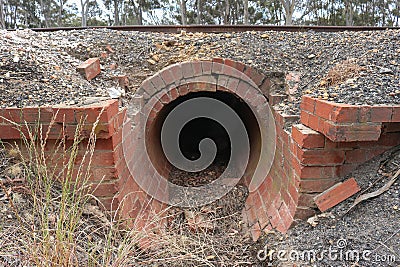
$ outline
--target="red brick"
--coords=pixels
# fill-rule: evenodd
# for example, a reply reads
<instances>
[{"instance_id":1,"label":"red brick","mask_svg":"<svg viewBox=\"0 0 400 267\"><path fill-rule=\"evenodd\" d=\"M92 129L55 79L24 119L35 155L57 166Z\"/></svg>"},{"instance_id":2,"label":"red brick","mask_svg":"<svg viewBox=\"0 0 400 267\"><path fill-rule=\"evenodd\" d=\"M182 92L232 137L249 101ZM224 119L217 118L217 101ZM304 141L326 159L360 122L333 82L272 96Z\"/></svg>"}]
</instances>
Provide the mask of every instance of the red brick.
<instances>
[{"instance_id":1,"label":"red brick","mask_svg":"<svg viewBox=\"0 0 400 267\"><path fill-rule=\"evenodd\" d=\"M216 58L212 58L212 62L219 63L220 64L224 64L224 59L222 58L214 57Z\"/></svg>"},{"instance_id":2,"label":"red brick","mask_svg":"<svg viewBox=\"0 0 400 267\"><path fill-rule=\"evenodd\" d=\"M83 121L86 123L94 123L98 118L100 123L107 123L111 122L112 118L119 112L119 107L118 100L109 100L101 102L95 105L90 105L77 108L74 108L75 112L75 121L79 123L79 122Z\"/></svg>"},{"instance_id":3,"label":"red brick","mask_svg":"<svg viewBox=\"0 0 400 267\"><path fill-rule=\"evenodd\" d=\"M391 120L393 122L400 122L400 106L394 106L393 108L393 112Z\"/></svg>"},{"instance_id":4,"label":"red brick","mask_svg":"<svg viewBox=\"0 0 400 267\"><path fill-rule=\"evenodd\" d=\"M193 70L192 63L190 62L185 62L181 64L182 71L183 77L184 78L188 78L193 77Z\"/></svg>"},{"instance_id":5,"label":"red brick","mask_svg":"<svg viewBox=\"0 0 400 267\"><path fill-rule=\"evenodd\" d=\"M229 59L225 59L224 61L225 65L226 65L242 72L244 71L245 65L240 63L241 62L234 61Z\"/></svg>"},{"instance_id":6,"label":"red brick","mask_svg":"<svg viewBox=\"0 0 400 267\"><path fill-rule=\"evenodd\" d=\"M100 62L99 58L91 58L80 64L77 68L78 72L79 72L86 77L85 78L89 81L96 77L101 72L100 67Z\"/></svg>"},{"instance_id":7,"label":"red brick","mask_svg":"<svg viewBox=\"0 0 400 267\"><path fill-rule=\"evenodd\" d=\"M344 161L344 157L345 155L344 151L337 150L337 151L333 150L329 151L323 150L307 150L299 148L298 147L297 156L298 158L301 163L301 164L309 166L332 166L342 164Z\"/></svg>"},{"instance_id":8,"label":"red brick","mask_svg":"<svg viewBox=\"0 0 400 267\"><path fill-rule=\"evenodd\" d=\"M223 71L224 67L223 63L218 62L213 60L212 67L212 73L215 74L221 74L225 73Z\"/></svg>"},{"instance_id":9,"label":"red brick","mask_svg":"<svg viewBox=\"0 0 400 267\"><path fill-rule=\"evenodd\" d=\"M391 121L393 108L389 106L374 106L372 107L371 108L371 122L389 122Z\"/></svg>"},{"instance_id":10,"label":"red brick","mask_svg":"<svg viewBox=\"0 0 400 267\"><path fill-rule=\"evenodd\" d=\"M306 207L297 207L294 218L297 219L304 220L315 215L316 213L317 212L313 209Z\"/></svg>"},{"instance_id":11,"label":"red brick","mask_svg":"<svg viewBox=\"0 0 400 267\"><path fill-rule=\"evenodd\" d=\"M247 66L244 72L257 86L259 86L261 85L263 81L265 76L253 68Z\"/></svg>"},{"instance_id":12,"label":"red brick","mask_svg":"<svg viewBox=\"0 0 400 267\"><path fill-rule=\"evenodd\" d=\"M358 117L357 122L363 123L372 121L371 120L371 106L365 105L363 106L359 106L358 109Z\"/></svg>"},{"instance_id":13,"label":"red brick","mask_svg":"<svg viewBox=\"0 0 400 267\"><path fill-rule=\"evenodd\" d=\"M300 147L305 148L323 148L325 144L325 137L321 134L301 124L296 124L298 125L293 125L292 130L292 135L293 139Z\"/></svg>"},{"instance_id":14,"label":"red brick","mask_svg":"<svg viewBox=\"0 0 400 267\"><path fill-rule=\"evenodd\" d=\"M202 63L200 62L192 62L193 71L193 75L196 76L201 76L203 74L202 67Z\"/></svg>"},{"instance_id":15,"label":"red brick","mask_svg":"<svg viewBox=\"0 0 400 267\"><path fill-rule=\"evenodd\" d=\"M314 180L301 180L300 183L300 192L305 193L319 193L324 191L332 186L336 183L337 183L337 179L316 179Z\"/></svg>"},{"instance_id":16,"label":"red brick","mask_svg":"<svg viewBox=\"0 0 400 267\"><path fill-rule=\"evenodd\" d=\"M160 74L161 77L164 81L166 85L172 84L175 80L174 76L173 75L169 69L165 69L167 70L162 71Z\"/></svg>"},{"instance_id":17,"label":"red brick","mask_svg":"<svg viewBox=\"0 0 400 267\"><path fill-rule=\"evenodd\" d=\"M271 80L269 78L265 78L263 82L259 87L259 88L264 95L268 98L270 93L271 85Z\"/></svg>"},{"instance_id":18,"label":"red brick","mask_svg":"<svg viewBox=\"0 0 400 267\"><path fill-rule=\"evenodd\" d=\"M21 135L22 133L18 128L17 130L14 126L8 125L1 125L0 128L0 139L4 140L17 139L21 139Z\"/></svg>"},{"instance_id":19,"label":"red brick","mask_svg":"<svg viewBox=\"0 0 400 267\"><path fill-rule=\"evenodd\" d=\"M258 223L254 224L250 229L250 231L253 241L256 242L261 235L262 233L262 231Z\"/></svg>"},{"instance_id":20,"label":"red brick","mask_svg":"<svg viewBox=\"0 0 400 267\"><path fill-rule=\"evenodd\" d=\"M315 198L316 194L313 194L301 193L299 197L299 200L298 205L301 206L312 207L312 208L316 207L316 205L314 201L314 196Z\"/></svg>"},{"instance_id":21,"label":"red brick","mask_svg":"<svg viewBox=\"0 0 400 267\"><path fill-rule=\"evenodd\" d=\"M172 75L174 79L175 82L179 81L183 78L183 74L182 69L180 64L175 64L171 66L168 69Z\"/></svg>"},{"instance_id":22,"label":"red brick","mask_svg":"<svg viewBox=\"0 0 400 267\"><path fill-rule=\"evenodd\" d=\"M93 191L93 195L94 195L97 197L111 197L115 195L118 191L118 189L115 184L116 183L105 183L103 182L99 184L93 184L91 187Z\"/></svg>"},{"instance_id":23,"label":"red brick","mask_svg":"<svg viewBox=\"0 0 400 267\"><path fill-rule=\"evenodd\" d=\"M326 101L320 100L316 100L315 109L315 113L316 115L325 119L330 119L332 116L333 111L335 107L334 104Z\"/></svg>"},{"instance_id":24,"label":"red brick","mask_svg":"<svg viewBox=\"0 0 400 267\"><path fill-rule=\"evenodd\" d=\"M201 62L202 66L202 71L203 75L211 74L212 66L212 62L210 61L203 61Z\"/></svg>"},{"instance_id":25,"label":"red brick","mask_svg":"<svg viewBox=\"0 0 400 267\"><path fill-rule=\"evenodd\" d=\"M312 114L308 114L308 124L304 124L307 126L312 129L316 131L318 131L319 125L319 121L320 121L318 116Z\"/></svg>"},{"instance_id":26,"label":"red brick","mask_svg":"<svg viewBox=\"0 0 400 267\"><path fill-rule=\"evenodd\" d=\"M287 98L287 95L275 94L270 94L269 97L269 104L273 106L282 102Z\"/></svg>"},{"instance_id":27,"label":"red brick","mask_svg":"<svg viewBox=\"0 0 400 267\"><path fill-rule=\"evenodd\" d=\"M291 213L287 206L283 203L279 211L280 216L282 220L283 227L281 232L284 233L289 229L293 222L293 218Z\"/></svg>"},{"instance_id":28,"label":"red brick","mask_svg":"<svg viewBox=\"0 0 400 267\"><path fill-rule=\"evenodd\" d=\"M227 89L228 89L232 92L236 92L238 86L240 81L239 79L232 77L230 77L227 83ZM244 98L244 95L238 95L242 98Z\"/></svg>"},{"instance_id":29,"label":"red brick","mask_svg":"<svg viewBox=\"0 0 400 267\"><path fill-rule=\"evenodd\" d=\"M311 113L314 113L315 111L315 107L316 99L313 98L309 96L303 96L302 99L300 106L301 110L303 110L307 111Z\"/></svg>"},{"instance_id":30,"label":"red brick","mask_svg":"<svg viewBox=\"0 0 400 267\"><path fill-rule=\"evenodd\" d=\"M151 79L147 79L141 84L140 88L142 89L150 96L154 95L157 91L156 87L151 83Z\"/></svg>"},{"instance_id":31,"label":"red brick","mask_svg":"<svg viewBox=\"0 0 400 267\"><path fill-rule=\"evenodd\" d=\"M98 198L104 208L105 209L111 211L115 211L120 206L119 201L117 198L113 197L100 197Z\"/></svg>"},{"instance_id":32,"label":"red brick","mask_svg":"<svg viewBox=\"0 0 400 267\"><path fill-rule=\"evenodd\" d=\"M391 147L396 146L400 144L400 132L396 132L394 133L388 133L382 134L380 138L377 143L377 145L387 147Z\"/></svg>"},{"instance_id":33,"label":"red brick","mask_svg":"<svg viewBox=\"0 0 400 267\"><path fill-rule=\"evenodd\" d=\"M342 183L339 183L320 194L314 198L315 203L321 211L325 211L329 209L355 194L361 190L354 178L351 178Z\"/></svg>"},{"instance_id":34,"label":"red brick","mask_svg":"<svg viewBox=\"0 0 400 267\"><path fill-rule=\"evenodd\" d=\"M162 79L160 74L156 74L158 75L154 75L151 79L152 80L150 80L157 92L162 90L165 89L166 85L163 79Z\"/></svg>"},{"instance_id":35,"label":"red brick","mask_svg":"<svg viewBox=\"0 0 400 267\"><path fill-rule=\"evenodd\" d=\"M182 96L186 95L189 91L188 86L186 85L181 85L183 86L179 86L178 89L180 96Z\"/></svg>"},{"instance_id":36,"label":"red brick","mask_svg":"<svg viewBox=\"0 0 400 267\"><path fill-rule=\"evenodd\" d=\"M330 122L326 120L324 127L324 132L325 136L329 138L331 141L338 142L364 141L374 141L378 140L381 134L381 127L382 127L380 123L367 123L351 124L337 125Z\"/></svg>"},{"instance_id":37,"label":"red brick","mask_svg":"<svg viewBox=\"0 0 400 267\"><path fill-rule=\"evenodd\" d=\"M357 122L358 111L358 107L346 104L343 104L335 103L331 115L328 119L335 122Z\"/></svg>"}]
</instances>

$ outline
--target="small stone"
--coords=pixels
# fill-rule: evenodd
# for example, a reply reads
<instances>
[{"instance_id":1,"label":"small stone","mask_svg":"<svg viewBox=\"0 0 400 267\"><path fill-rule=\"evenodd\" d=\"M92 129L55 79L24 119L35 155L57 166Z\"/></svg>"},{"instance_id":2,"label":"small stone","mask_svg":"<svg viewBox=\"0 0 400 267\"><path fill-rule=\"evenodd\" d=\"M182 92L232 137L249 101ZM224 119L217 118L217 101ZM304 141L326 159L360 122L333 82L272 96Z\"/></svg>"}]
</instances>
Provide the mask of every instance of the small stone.
<instances>
[{"instance_id":1,"label":"small stone","mask_svg":"<svg viewBox=\"0 0 400 267\"><path fill-rule=\"evenodd\" d=\"M382 74L394 74L393 70L392 70L388 68L380 68L379 73Z\"/></svg>"},{"instance_id":2,"label":"small stone","mask_svg":"<svg viewBox=\"0 0 400 267\"><path fill-rule=\"evenodd\" d=\"M17 56L16 55L13 59L14 62L17 63L20 61L20 58Z\"/></svg>"},{"instance_id":3,"label":"small stone","mask_svg":"<svg viewBox=\"0 0 400 267\"><path fill-rule=\"evenodd\" d=\"M394 206L393 207L394 210L398 210L398 206L396 205Z\"/></svg>"},{"instance_id":4,"label":"small stone","mask_svg":"<svg viewBox=\"0 0 400 267\"><path fill-rule=\"evenodd\" d=\"M267 34L263 34L262 33L261 38L268 38L270 36Z\"/></svg>"},{"instance_id":5,"label":"small stone","mask_svg":"<svg viewBox=\"0 0 400 267\"><path fill-rule=\"evenodd\" d=\"M312 59L316 57L316 55L314 54L310 54L309 56L308 54L308 59Z\"/></svg>"},{"instance_id":6,"label":"small stone","mask_svg":"<svg viewBox=\"0 0 400 267\"><path fill-rule=\"evenodd\" d=\"M115 52L111 47L110 45L106 45L105 49L110 53L114 53Z\"/></svg>"}]
</instances>

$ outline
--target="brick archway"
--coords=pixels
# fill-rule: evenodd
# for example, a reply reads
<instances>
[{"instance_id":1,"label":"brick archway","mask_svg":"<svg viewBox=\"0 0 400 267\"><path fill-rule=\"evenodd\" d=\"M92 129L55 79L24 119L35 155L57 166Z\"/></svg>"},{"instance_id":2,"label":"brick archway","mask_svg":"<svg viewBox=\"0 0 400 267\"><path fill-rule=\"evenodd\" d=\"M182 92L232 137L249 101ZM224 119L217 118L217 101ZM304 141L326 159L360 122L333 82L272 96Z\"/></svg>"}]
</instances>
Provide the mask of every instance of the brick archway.
<instances>
[{"instance_id":1,"label":"brick archway","mask_svg":"<svg viewBox=\"0 0 400 267\"><path fill-rule=\"evenodd\" d=\"M141 111L134 117L135 125L134 136L139 140L147 140L151 145L141 145L137 141L133 157L136 159L136 164L128 164L128 168L133 175L136 185L154 197L153 202L166 203L169 196L168 184L162 178L168 176L171 167L163 154L153 130L159 118L168 105L183 97L201 92L217 93L222 92L233 95L245 103L252 111L259 123L259 128L262 138L268 139L268 143L273 143L277 140L266 133L269 128L277 132L273 114L269 107L268 101L271 96L270 91L271 83L270 79L258 71L242 63L226 59L217 58L210 61L202 61L184 62L169 66L143 82L137 93L137 97L142 99ZM270 166L279 165L275 161L275 150L262 145L260 154L251 153L250 162L251 167L247 169L244 181L250 192L249 196L242 214L252 232L255 240L261 230L268 230L275 228L284 233L292 224L297 205L298 197L295 181L284 178L275 169L269 172ZM255 181L248 178L253 176L248 173L258 177ZM139 134L141 129L145 129L143 137ZM150 154L150 159L146 159L145 153ZM151 160L152 155L157 155L155 160Z\"/></svg>"}]
</instances>

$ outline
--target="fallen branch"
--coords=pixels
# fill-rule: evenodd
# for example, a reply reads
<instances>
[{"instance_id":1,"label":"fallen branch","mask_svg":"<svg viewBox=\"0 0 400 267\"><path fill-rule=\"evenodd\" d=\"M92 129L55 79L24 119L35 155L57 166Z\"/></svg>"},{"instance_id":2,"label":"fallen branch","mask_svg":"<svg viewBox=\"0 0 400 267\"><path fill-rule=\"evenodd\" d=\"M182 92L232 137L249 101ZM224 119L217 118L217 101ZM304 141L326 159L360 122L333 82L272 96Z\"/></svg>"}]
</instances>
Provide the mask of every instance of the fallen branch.
<instances>
[{"instance_id":1,"label":"fallen branch","mask_svg":"<svg viewBox=\"0 0 400 267\"><path fill-rule=\"evenodd\" d=\"M394 175L384 186L373 192L361 195L358 197L356 199L352 205L350 207L342 216L343 216L349 212L351 210L357 205L362 202L368 199L376 197L382 194L388 190L394 183L397 179L400 174L400 168Z\"/></svg>"}]
</instances>

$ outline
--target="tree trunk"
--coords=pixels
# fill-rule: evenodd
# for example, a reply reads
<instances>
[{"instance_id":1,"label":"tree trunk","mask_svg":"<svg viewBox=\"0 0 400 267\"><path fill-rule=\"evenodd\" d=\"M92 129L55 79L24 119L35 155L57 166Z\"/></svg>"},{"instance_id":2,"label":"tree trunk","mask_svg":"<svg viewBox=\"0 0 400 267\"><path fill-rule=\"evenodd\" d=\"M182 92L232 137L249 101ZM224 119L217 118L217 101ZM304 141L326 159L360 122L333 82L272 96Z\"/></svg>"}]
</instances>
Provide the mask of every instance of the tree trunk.
<instances>
[{"instance_id":1,"label":"tree trunk","mask_svg":"<svg viewBox=\"0 0 400 267\"><path fill-rule=\"evenodd\" d=\"M65 3L64 0L60 0L59 3L59 11L57 23L59 27L62 26L62 21L63 11L63 7Z\"/></svg>"},{"instance_id":2,"label":"tree trunk","mask_svg":"<svg viewBox=\"0 0 400 267\"><path fill-rule=\"evenodd\" d=\"M119 13L119 0L114 0L114 25L116 26L120 24Z\"/></svg>"},{"instance_id":3,"label":"tree trunk","mask_svg":"<svg viewBox=\"0 0 400 267\"><path fill-rule=\"evenodd\" d=\"M85 14L85 6L87 2L87 0L82 0L80 1L81 5L81 25L82 27L86 27L87 25L87 20Z\"/></svg>"},{"instance_id":4,"label":"tree trunk","mask_svg":"<svg viewBox=\"0 0 400 267\"><path fill-rule=\"evenodd\" d=\"M183 25L187 25L187 15L186 0L180 0L179 3L180 7L181 19L181 24Z\"/></svg>"},{"instance_id":5,"label":"tree trunk","mask_svg":"<svg viewBox=\"0 0 400 267\"><path fill-rule=\"evenodd\" d=\"M280 0L281 3L285 11L285 25L292 25L293 23L292 16L293 18L294 11L296 4L296 0Z\"/></svg>"},{"instance_id":6,"label":"tree trunk","mask_svg":"<svg viewBox=\"0 0 400 267\"><path fill-rule=\"evenodd\" d=\"M3 7L4 5L3 0L0 0L0 27L1 29L5 29L5 25L4 12L4 7Z\"/></svg>"},{"instance_id":7,"label":"tree trunk","mask_svg":"<svg viewBox=\"0 0 400 267\"><path fill-rule=\"evenodd\" d=\"M345 14L346 26L353 26L354 22L353 21L353 11L351 2L348 0L346 0L345 3Z\"/></svg>"},{"instance_id":8,"label":"tree trunk","mask_svg":"<svg viewBox=\"0 0 400 267\"><path fill-rule=\"evenodd\" d=\"M244 0L244 24L247 25L249 24L249 19L248 4L248 0Z\"/></svg>"},{"instance_id":9,"label":"tree trunk","mask_svg":"<svg viewBox=\"0 0 400 267\"><path fill-rule=\"evenodd\" d=\"M197 15L196 22L199 26L201 23L202 10L201 7L201 0L197 0Z\"/></svg>"},{"instance_id":10,"label":"tree trunk","mask_svg":"<svg viewBox=\"0 0 400 267\"><path fill-rule=\"evenodd\" d=\"M230 24L230 0L225 0L225 7L224 18L223 23L226 24Z\"/></svg>"},{"instance_id":11,"label":"tree trunk","mask_svg":"<svg viewBox=\"0 0 400 267\"><path fill-rule=\"evenodd\" d=\"M142 1L141 1L138 7L138 23L139 25L143 25L143 12L142 5Z\"/></svg>"},{"instance_id":12,"label":"tree trunk","mask_svg":"<svg viewBox=\"0 0 400 267\"><path fill-rule=\"evenodd\" d=\"M42 0L40 2L41 13L42 12L45 22L45 27L48 28L49 26L49 21L48 17L47 8L52 8L50 7L46 7L46 3L42 2L44 1Z\"/></svg>"}]
</instances>

